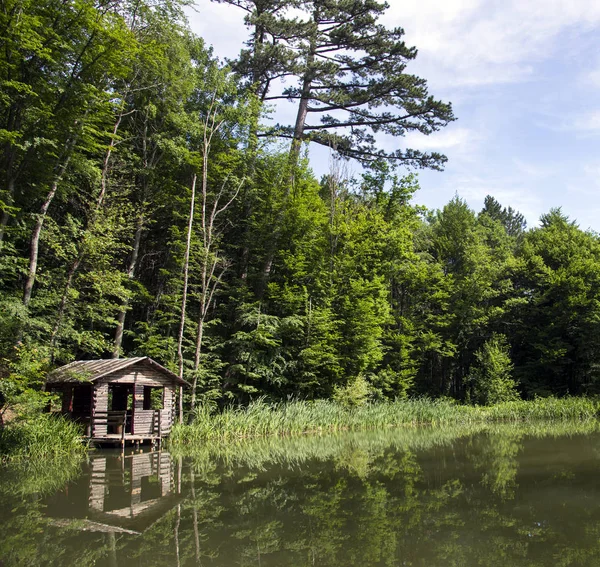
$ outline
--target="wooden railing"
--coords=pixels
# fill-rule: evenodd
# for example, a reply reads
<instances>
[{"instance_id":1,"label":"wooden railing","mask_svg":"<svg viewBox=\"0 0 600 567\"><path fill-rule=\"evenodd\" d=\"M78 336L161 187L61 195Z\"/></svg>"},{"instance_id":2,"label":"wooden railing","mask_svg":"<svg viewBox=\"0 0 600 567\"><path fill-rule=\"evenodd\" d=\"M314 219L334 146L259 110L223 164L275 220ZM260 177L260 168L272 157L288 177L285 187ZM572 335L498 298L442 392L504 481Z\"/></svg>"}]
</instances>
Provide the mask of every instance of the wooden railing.
<instances>
[{"instance_id":1,"label":"wooden railing","mask_svg":"<svg viewBox=\"0 0 600 567\"><path fill-rule=\"evenodd\" d=\"M146 434L152 436L162 437L162 432L167 424L163 422L163 416L164 410L136 410L134 420L134 428L137 434Z\"/></svg>"},{"instance_id":2,"label":"wooden railing","mask_svg":"<svg viewBox=\"0 0 600 567\"><path fill-rule=\"evenodd\" d=\"M120 434L122 443L124 441L126 432L128 415L126 410L121 411L97 411L90 417L90 430L92 438L96 437L96 430L98 426L106 426L106 432L108 435L109 429L114 429L115 433Z\"/></svg>"},{"instance_id":3,"label":"wooden railing","mask_svg":"<svg viewBox=\"0 0 600 567\"><path fill-rule=\"evenodd\" d=\"M89 419L89 433L92 438L118 434L123 441L128 434L136 434L143 437L144 435L162 437L163 433L169 431L169 425L167 417L163 415L165 410L136 410L133 416L127 411L96 411ZM97 429L101 429L100 433Z\"/></svg>"}]
</instances>

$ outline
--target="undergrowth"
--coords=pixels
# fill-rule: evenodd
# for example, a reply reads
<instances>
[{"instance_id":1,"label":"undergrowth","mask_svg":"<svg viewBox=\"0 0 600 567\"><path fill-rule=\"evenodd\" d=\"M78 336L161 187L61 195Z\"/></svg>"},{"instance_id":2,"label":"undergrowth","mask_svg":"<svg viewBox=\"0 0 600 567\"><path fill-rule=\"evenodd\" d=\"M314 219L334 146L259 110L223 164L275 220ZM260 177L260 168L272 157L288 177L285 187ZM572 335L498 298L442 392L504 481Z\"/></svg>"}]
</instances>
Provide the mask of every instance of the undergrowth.
<instances>
[{"instance_id":1,"label":"undergrowth","mask_svg":"<svg viewBox=\"0 0 600 567\"><path fill-rule=\"evenodd\" d=\"M59 416L54 416L50 414L40 414L29 418L13 422L0 429L0 461L11 461L28 459L34 461L48 461L54 459L78 457L84 455L87 447L83 442L81 427L75 423Z\"/></svg>"}]
</instances>

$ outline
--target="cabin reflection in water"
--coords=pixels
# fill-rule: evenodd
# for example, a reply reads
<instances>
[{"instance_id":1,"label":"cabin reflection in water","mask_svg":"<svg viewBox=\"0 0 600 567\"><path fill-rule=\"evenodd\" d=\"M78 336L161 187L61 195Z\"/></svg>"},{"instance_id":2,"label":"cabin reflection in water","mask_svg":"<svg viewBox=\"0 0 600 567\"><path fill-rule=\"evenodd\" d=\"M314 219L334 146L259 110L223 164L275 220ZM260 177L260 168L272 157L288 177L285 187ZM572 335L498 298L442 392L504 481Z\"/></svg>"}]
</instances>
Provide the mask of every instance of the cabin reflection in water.
<instances>
[{"instance_id":1,"label":"cabin reflection in water","mask_svg":"<svg viewBox=\"0 0 600 567\"><path fill-rule=\"evenodd\" d=\"M115 524L132 524L132 527L141 527L138 519L158 519L173 503L168 496L173 496L173 485L172 462L168 453L154 452L126 456L115 463L104 457L95 457L91 463L89 506L90 517L96 517ZM121 464L120 470L112 465Z\"/></svg>"},{"instance_id":2,"label":"cabin reflection in water","mask_svg":"<svg viewBox=\"0 0 600 567\"><path fill-rule=\"evenodd\" d=\"M49 509L61 510L59 514L54 514L55 522L64 526L76 527L81 530L111 533L128 533L134 535L140 534L166 514L180 500L181 486L181 468L178 462L173 462L169 454L165 452L147 452L120 456L95 456L91 458L89 475L86 474L88 498L82 498L84 486L71 487L71 495L68 490L60 499L50 504ZM70 519L57 520L56 515L64 516L68 515Z\"/></svg>"}]
</instances>

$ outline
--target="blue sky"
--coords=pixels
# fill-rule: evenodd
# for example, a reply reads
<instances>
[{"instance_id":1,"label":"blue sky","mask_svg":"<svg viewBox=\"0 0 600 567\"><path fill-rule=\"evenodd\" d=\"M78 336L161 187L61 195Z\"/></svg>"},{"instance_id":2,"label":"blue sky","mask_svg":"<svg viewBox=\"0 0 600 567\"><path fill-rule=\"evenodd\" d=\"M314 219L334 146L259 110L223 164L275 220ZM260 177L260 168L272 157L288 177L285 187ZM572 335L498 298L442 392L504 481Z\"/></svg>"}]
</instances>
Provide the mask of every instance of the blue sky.
<instances>
[{"instance_id":1,"label":"blue sky","mask_svg":"<svg viewBox=\"0 0 600 567\"><path fill-rule=\"evenodd\" d=\"M484 197L488 194L522 212L531 226L537 225L539 216L553 207L559 207L583 229L600 230L600 3L596 0L387 0L391 6L384 21L388 26L403 26L407 43L419 49L418 57L407 70L428 80L431 95L452 103L458 120L443 130L428 137L415 134L403 139L385 140L385 144L444 152L450 158L444 172L419 171L421 189L414 200L430 208L440 208L457 194L478 211L482 206ZM192 29L214 47L219 57L235 57L247 35L241 10L204 0L197 0L196 10L188 14ZM328 169L328 155L319 149L310 152L313 169L319 175ZM293 119L294 107L284 101L278 111L278 119Z\"/></svg>"}]
</instances>

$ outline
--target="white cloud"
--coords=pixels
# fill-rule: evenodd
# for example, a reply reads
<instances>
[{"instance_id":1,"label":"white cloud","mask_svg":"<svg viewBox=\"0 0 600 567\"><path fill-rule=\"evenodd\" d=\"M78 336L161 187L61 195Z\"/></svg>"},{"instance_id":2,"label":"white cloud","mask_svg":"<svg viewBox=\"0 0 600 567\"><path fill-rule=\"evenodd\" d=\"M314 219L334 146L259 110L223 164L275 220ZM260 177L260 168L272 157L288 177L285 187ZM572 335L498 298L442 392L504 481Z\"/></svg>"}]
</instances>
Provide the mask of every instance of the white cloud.
<instances>
[{"instance_id":1,"label":"white cloud","mask_svg":"<svg viewBox=\"0 0 600 567\"><path fill-rule=\"evenodd\" d=\"M452 149L470 150L482 140L482 134L467 128L447 126L444 130L433 133L427 136L416 132L410 132L403 138L404 144L408 147L417 147L423 150L437 150L444 151Z\"/></svg>"},{"instance_id":2,"label":"white cloud","mask_svg":"<svg viewBox=\"0 0 600 567\"><path fill-rule=\"evenodd\" d=\"M226 4L219 4L206 0L199 0L196 5L185 10L191 28L194 33L201 37L210 45L215 47L215 54L220 58L227 58L231 59L237 56L247 38L248 32L243 21L243 11L232 7Z\"/></svg>"},{"instance_id":3,"label":"white cloud","mask_svg":"<svg viewBox=\"0 0 600 567\"><path fill-rule=\"evenodd\" d=\"M580 81L584 87L589 87L600 88L600 65L597 68L590 70L585 71L580 77Z\"/></svg>"},{"instance_id":4,"label":"white cloud","mask_svg":"<svg viewBox=\"0 0 600 567\"><path fill-rule=\"evenodd\" d=\"M388 23L405 27L407 42L416 45L420 52L419 58L427 69L432 84L454 87L507 83L531 79L536 62L550 58L559 47L555 38L576 25L588 29L600 24L600 4L595 0L509 0L505 1L485 0L406 0L393 4L388 15Z\"/></svg>"},{"instance_id":5,"label":"white cloud","mask_svg":"<svg viewBox=\"0 0 600 567\"><path fill-rule=\"evenodd\" d=\"M591 133L600 131L600 110L594 110L577 116L567 123L566 128L572 130L583 132Z\"/></svg>"},{"instance_id":6,"label":"white cloud","mask_svg":"<svg viewBox=\"0 0 600 567\"><path fill-rule=\"evenodd\" d=\"M513 161L515 167L518 174L531 180L537 180L553 176L557 174L557 167L553 164L540 164L524 161L518 158L514 158Z\"/></svg>"}]
</instances>

